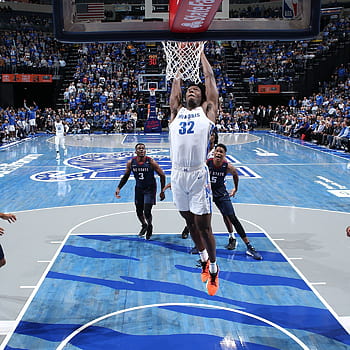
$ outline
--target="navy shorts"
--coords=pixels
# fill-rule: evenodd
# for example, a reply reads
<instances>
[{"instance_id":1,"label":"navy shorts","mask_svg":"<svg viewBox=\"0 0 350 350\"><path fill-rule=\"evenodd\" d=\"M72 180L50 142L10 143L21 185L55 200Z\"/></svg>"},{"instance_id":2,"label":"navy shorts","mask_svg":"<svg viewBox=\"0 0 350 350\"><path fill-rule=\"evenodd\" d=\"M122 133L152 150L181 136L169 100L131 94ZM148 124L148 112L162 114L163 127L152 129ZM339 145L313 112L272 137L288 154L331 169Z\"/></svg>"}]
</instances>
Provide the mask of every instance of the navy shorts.
<instances>
[{"instance_id":1,"label":"navy shorts","mask_svg":"<svg viewBox=\"0 0 350 350\"><path fill-rule=\"evenodd\" d=\"M152 188L144 189L135 187L135 205L141 205L150 204L155 205L156 203L156 188Z\"/></svg>"},{"instance_id":2,"label":"navy shorts","mask_svg":"<svg viewBox=\"0 0 350 350\"><path fill-rule=\"evenodd\" d=\"M214 196L213 200L222 215L227 216L235 215L233 205L229 196L224 196L226 197L219 197L215 198Z\"/></svg>"},{"instance_id":3,"label":"navy shorts","mask_svg":"<svg viewBox=\"0 0 350 350\"><path fill-rule=\"evenodd\" d=\"M1 244L0 245L0 260L4 258L4 254Z\"/></svg>"}]
</instances>

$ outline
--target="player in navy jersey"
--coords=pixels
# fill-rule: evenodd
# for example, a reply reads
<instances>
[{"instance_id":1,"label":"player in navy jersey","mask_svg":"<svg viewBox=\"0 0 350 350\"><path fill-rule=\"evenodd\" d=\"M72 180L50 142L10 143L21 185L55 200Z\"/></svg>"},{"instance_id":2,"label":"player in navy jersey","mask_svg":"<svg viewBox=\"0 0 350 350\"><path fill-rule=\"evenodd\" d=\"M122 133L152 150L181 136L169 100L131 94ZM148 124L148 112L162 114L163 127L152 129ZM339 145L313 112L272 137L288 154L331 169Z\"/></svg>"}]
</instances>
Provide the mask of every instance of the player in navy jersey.
<instances>
[{"instance_id":1,"label":"player in navy jersey","mask_svg":"<svg viewBox=\"0 0 350 350\"><path fill-rule=\"evenodd\" d=\"M4 220L6 220L10 223L14 222L16 221L16 217L14 214L8 213L9 214L4 213L0 213L0 218ZM4 258L4 253L2 249L1 244L0 245L0 267L4 266L6 263L5 256ZM0 236L4 234L4 229L0 227Z\"/></svg>"},{"instance_id":2,"label":"player in navy jersey","mask_svg":"<svg viewBox=\"0 0 350 350\"><path fill-rule=\"evenodd\" d=\"M211 186L213 194L213 200L223 216L225 223L228 222L232 223L231 228L229 231L229 244L225 247L231 250L236 248L236 242L234 237L232 225L234 226L237 232L245 243L247 247L246 254L251 256L257 260L262 260L262 256L255 249L250 242L243 227L237 217L234 211L233 205L230 198L234 196L238 189L239 177L237 171L233 165L227 162L226 157L227 147L223 144L217 144L214 149L214 157L207 160L207 164L210 174ZM232 175L235 188L228 192L225 183L225 178L228 173ZM226 224L229 229L230 225Z\"/></svg>"},{"instance_id":3,"label":"player in navy jersey","mask_svg":"<svg viewBox=\"0 0 350 350\"><path fill-rule=\"evenodd\" d=\"M144 236L146 233L146 238L148 241L151 237L153 232L152 219L152 208L156 203L156 190L157 188L155 176L155 172L159 175L161 188L160 196L160 200L164 200L165 196L163 190L165 186L165 174L157 162L153 159L147 156L146 155L146 146L142 143L138 143L135 147L136 157L134 157L127 162L126 169L115 192L116 197L120 199L120 191L128 180L131 173L132 172L134 176L136 184L135 185L135 198L136 214L142 226L138 236Z\"/></svg>"}]
</instances>

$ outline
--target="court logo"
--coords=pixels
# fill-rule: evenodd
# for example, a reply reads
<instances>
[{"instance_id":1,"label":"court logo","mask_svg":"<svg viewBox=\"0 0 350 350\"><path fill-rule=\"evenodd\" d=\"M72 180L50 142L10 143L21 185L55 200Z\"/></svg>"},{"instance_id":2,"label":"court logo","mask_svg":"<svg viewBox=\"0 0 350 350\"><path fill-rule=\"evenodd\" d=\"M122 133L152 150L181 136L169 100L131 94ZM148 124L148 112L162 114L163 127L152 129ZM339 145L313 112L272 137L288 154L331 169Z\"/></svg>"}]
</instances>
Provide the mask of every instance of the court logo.
<instances>
[{"instance_id":1,"label":"court logo","mask_svg":"<svg viewBox=\"0 0 350 350\"><path fill-rule=\"evenodd\" d=\"M55 170L37 173L31 176L31 180L38 181L51 182L77 180L113 180L120 179L124 174L127 161L136 154L132 151L128 151L126 152L102 153L87 153L76 157L70 158L64 161L64 165L81 170L78 172L66 173L61 171L59 167ZM169 151L157 149L152 149L147 151L147 155L153 158L162 168L166 175L170 176L171 166Z\"/></svg>"},{"instance_id":2,"label":"court logo","mask_svg":"<svg viewBox=\"0 0 350 350\"><path fill-rule=\"evenodd\" d=\"M62 171L62 167L58 166L56 170L52 170L33 174L30 178L35 181L50 182L55 182L77 180L119 180L124 174L127 161L136 154L132 151L128 151L126 152L102 153L88 153L80 155L76 157L70 158L64 161L65 169L79 169L79 171L73 172ZM147 155L155 160L163 170L166 176L171 176L171 163L169 150L159 149L152 149L147 151ZM237 171L241 177L252 178L260 178L260 176L247 167L243 166L237 166ZM232 157L228 156L228 160L235 164L240 162Z\"/></svg>"}]
</instances>

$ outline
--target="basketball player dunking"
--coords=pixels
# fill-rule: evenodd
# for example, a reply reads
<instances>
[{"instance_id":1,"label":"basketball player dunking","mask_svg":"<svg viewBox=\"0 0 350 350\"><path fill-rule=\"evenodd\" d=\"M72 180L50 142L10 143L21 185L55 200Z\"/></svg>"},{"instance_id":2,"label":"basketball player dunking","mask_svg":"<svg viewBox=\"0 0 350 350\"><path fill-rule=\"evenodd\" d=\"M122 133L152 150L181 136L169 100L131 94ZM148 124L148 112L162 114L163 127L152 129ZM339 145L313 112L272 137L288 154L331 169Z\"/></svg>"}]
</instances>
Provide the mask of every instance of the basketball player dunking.
<instances>
[{"instance_id":1,"label":"basketball player dunking","mask_svg":"<svg viewBox=\"0 0 350 350\"><path fill-rule=\"evenodd\" d=\"M202 267L201 277L203 282L207 282L208 295L215 295L219 286L218 275L219 271L216 261L216 241L211 229L212 197L209 174L206 164L210 134L215 125L218 108L218 93L213 71L203 51L201 52L201 62L205 80L205 84L192 84L188 86L185 97L186 105L182 105L181 79L173 79L170 100L171 118L169 127L171 158L172 162L171 185L175 204L181 215L185 219L192 238L199 251Z\"/></svg>"}]
</instances>

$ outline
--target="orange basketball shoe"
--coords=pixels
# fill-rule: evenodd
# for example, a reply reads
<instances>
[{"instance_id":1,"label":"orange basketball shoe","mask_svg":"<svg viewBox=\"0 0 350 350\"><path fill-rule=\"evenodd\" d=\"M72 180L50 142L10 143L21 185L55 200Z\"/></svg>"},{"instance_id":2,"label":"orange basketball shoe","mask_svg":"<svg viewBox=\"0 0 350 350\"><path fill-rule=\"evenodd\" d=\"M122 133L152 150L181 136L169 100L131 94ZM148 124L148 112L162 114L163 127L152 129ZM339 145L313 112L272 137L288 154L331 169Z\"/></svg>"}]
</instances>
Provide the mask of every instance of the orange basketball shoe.
<instances>
[{"instance_id":1,"label":"orange basketball shoe","mask_svg":"<svg viewBox=\"0 0 350 350\"><path fill-rule=\"evenodd\" d=\"M201 271L201 278L202 282L207 282L207 281L209 278L209 258L206 262L202 262L201 260L202 273Z\"/></svg>"},{"instance_id":2,"label":"orange basketball shoe","mask_svg":"<svg viewBox=\"0 0 350 350\"><path fill-rule=\"evenodd\" d=\"M216 293L219 287L219 277L218 279L219 272L219 268L218 268L217 272L212 274L208 271L209 272L208 275L207 285L206 285L208 293L210 296L214 296Z\"/></svg>"}]
</instances>

